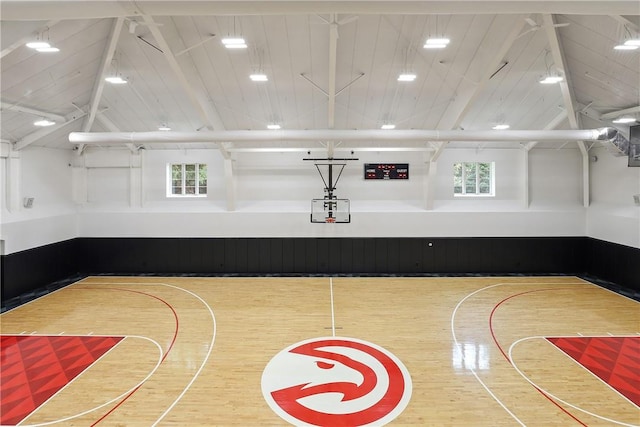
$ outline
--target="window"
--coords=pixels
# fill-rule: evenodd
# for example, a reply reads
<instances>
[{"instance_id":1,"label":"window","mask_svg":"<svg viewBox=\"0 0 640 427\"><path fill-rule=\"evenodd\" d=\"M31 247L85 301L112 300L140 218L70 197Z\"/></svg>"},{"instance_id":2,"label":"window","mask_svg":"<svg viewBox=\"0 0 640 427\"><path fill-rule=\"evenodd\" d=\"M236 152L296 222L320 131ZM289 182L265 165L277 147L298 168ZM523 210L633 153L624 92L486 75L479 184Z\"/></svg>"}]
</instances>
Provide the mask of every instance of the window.
<instances>
[{"instance_id":1,"label":"window","mask_svg":"<svg viewBox=\"0 0 640 427\"><path fill-rule=\"evenodd\" d=\"M495 186L494 179L494 163L466 162L454 163L454 196L494 196L494 190Z\"/></svg>"},{"instance_id":2,"label":"window","mask_svg":"<svg viewBox=\"0 0 640 427\"><path fill-rule=\"evenodd\" d=\"M207 164L168 164L167 175L167 197L205 197L207 193Z\"/></svg>"}]
</instances>

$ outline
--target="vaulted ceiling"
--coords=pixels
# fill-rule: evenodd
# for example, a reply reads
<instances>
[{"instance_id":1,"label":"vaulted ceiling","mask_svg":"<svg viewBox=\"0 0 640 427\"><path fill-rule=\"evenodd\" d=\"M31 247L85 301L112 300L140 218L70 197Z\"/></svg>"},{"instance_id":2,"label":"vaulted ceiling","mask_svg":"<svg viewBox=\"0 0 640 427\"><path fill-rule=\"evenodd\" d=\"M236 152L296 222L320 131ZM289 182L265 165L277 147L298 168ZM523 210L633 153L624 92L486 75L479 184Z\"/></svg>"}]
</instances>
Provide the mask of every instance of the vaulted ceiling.
<instances>
[{"instance_id":1,"label":"vaulted ceiling","mask_svg":"<svg viewBox=\"0 0 640 427\"><path fill-rule=\"evenodd\" d=\"M319 1L90 1L1 1L1 139L13 143L15 149L37 146L73 149L67 135L73 131L122 132L156 131L165 123L175 132L218 130L265 130L270 123L287 130L338 129L378 129L384 124L395 124L396 129L487 130L500 123L521 130L589 128L614 125L627 132L629 126L611 124L620 114L640 118L640 50L614 50L614 46L640 34L640 3L636 1ZM47 41L60 52L42 54L24 45L33 38ZM221 40L234 35L246 39L247 49L226 49ZM450 42L445 49L424 49L428 37L449 37ZM542 84L538 81L549 74L565 77L558 84ZM115 73L127 80L127 84L113 85L103 79ZM57 123L51 127L37 128L33 122L44 117ZM415 73L415 81L398 82L399 73ZM253 82L248 75L260 72L268 76L265 82Z\"/></svg>"}]
</instances>

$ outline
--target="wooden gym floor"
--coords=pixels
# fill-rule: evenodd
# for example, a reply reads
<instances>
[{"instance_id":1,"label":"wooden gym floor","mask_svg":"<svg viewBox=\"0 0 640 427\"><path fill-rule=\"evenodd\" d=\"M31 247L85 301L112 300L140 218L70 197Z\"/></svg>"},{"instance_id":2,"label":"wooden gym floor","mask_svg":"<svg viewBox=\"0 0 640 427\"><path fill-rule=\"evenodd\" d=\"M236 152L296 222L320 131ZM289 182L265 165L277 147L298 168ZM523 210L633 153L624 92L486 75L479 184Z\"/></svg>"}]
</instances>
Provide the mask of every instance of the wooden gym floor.
<instances>
[{"instance_id":1,"label":"wooden gym floor","mask_svg":"<svg viewBox=\"0 0 640 427\"><path fill-rule=\"evenodd\" d=\"M640 426L640 303L574 277L326 278L231 278L89 277L65 288L0 315L2 336L1 423L7 425L122 426L247 426L312 425L485 426Z\"/></svg>"}]
</instances>

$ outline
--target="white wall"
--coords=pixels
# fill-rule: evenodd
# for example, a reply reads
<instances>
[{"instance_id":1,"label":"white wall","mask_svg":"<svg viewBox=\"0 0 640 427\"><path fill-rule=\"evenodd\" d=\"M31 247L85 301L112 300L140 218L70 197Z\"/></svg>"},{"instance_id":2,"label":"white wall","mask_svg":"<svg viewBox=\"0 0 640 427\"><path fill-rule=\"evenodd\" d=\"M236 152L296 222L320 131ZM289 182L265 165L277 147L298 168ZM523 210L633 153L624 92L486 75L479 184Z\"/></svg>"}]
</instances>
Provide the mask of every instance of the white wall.
<instances>
[{"instance_id":1,"label":"white wall","mask_svg":"<svg viewBox=\"0 0 640 427\"><path fill-rule=\"evenodd\" d=\"M591 156L597 156L597 161L591 161L590 181L592 202L587 211L587 219L586 236L622 244L633 247L640 248L640 207L634 203L633 194L640 194L640 167L628 167L628 157L614 157L605 147L597 146L590 151Z\"/></svg>"},{"instance_id":2,"label":"white wall","mask_svg":"<svg viewBox=\"0 0 640 427\"><path fill-rule=\"evenodd\" d=\"M235 210L227 211L227 194L223 160L218 150L146 150L143 163L143 206L122 206L126 198L125 177L117 168L107 168L100 172L100 181L95 173L89 176L89 202L80 209L78 221L79 235L86 236L284 237L322 236L326 237L391 236L584 236L585 211L581 203L579 156L578 150L542 150L529 161L539 174L547 164L546 174L562 181L560 185L544 180L531 180L532 208L524 204L525 175L523 165L525 158L521 149L450 149L444 151L438 163L434 211L425 211L425 156L421 153L355 153L356 161L348 161L337 185L336 196L351 199L352 224L310 224L310 199L323 197L324 184L313 162L305 161L306 153L234 153ZM208 164L209 188L207 198L194 200L165 198L166 166L167 162L204 162ZM453 163L459 161L494 161L496 165L496 196L492 198L454 198L453 193ZM410 179L387 181L363 180L363 163L381 163L406 162L410 164ZM94 201L99 196L90 192L117 195L108 207ZM119 189L109 189L115 182ZM112 154L101 152L102 157Z\"/></svg>"},{"instance_id":3,"label":"white wall","mask_svg":"<svg viewBox=\"0 0 640 427\"><path fill-rule=\"evenodd\" d=\"M70 150L63 150L28 147L19 153L19 175L13 175L8 171L6 158L0 159L0 239L4 241L4 250L6 254L77 237L77 224L76 207L71 198L71 169L70 165L73 154ZM17 181L19 203L15 206L8 204L7 187ZM26 196L34 198L33 207L24 208L22 201Z\"/></svg>"},{"instance_id":4,"label":"white wall","mask_svg":"<svg viewBox=\"0 0 640 427\"><path fill-rule=\"evenodd\" d=\"M224 160L217 150L145 150L138 163L127 150L101 150L87 153L80 164L87 167L86 183L75 188L86 188L86 201L77 205L72 202L72 176L70 164L78 161L73 152L30 147L22 152L21 192L35 198L34 208L8 212L6 206L5 183L0 186L2 193L2 226L0 235L5 242L5 252L10 253L74 237L161 236L206 237L369 237L554 236L590 236L640 248L640 228L639 209L632 202L632 194L640 193L640 169L627 168L623 161L601 150L598 163L592 164L592 206L585 210L582 204L581 155L577 149L532 149L528 155L529 177L524 176L526 154L520 149L477 149L446 148L438 162L433 210L425 211L426 157L421 153L356 153L358 161L348 162L337 186L337 197L351 199L352 223L330 225L309 223L310 199L323 197L323 183L312 162L302 161L307 153L235 153L233 170L236 208L229 212ZM496 165L496 196L492 198L457 198L453 196L453 163L459 161L494 161ZM209 185L207 198L189 200L166 197L166 166L167 162L202 162L208 164ZM410 180L376 181L362 179L364 162L406 162L410 164ZM3 162L0 176L5 177L6 170ZM527 190L530 204L524 203Z\"/></svg>"},{"instance_id":5,"label":"white wall","mask_svg":"<svg viewBox=\"0 0 640 427\"><path fill-rule=\"evenodd\" d=\"M582 156L578 150L572 149L539 148L529 151L529 175L530 207L534 209L582 208L583 204L582 177Z\"/></svg>"}]
</instances>

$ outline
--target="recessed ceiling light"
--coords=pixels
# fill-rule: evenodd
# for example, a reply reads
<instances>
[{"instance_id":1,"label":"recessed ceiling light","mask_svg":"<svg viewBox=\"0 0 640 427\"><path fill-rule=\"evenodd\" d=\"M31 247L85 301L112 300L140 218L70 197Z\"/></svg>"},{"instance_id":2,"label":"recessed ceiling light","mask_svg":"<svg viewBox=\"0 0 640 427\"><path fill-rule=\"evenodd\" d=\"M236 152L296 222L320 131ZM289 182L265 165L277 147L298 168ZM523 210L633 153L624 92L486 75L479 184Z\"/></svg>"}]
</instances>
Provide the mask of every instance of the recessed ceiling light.
<instances>
[{"instance_id":1,"label":"recessed ceiling light","mask_svg":"<svg viewBox=\"0 0 640 427\"><path fill-rule=\"evenodd\" d=\"M563 77L559 76L546 76L545 78L540 80L539 82L542 84L554 84L563 81Z\"/></svg>"},{"instance_id":2,"label":"recessed ceiling light","mask_svg":"<svg viewBox=\"0 0 640 427\"><path fill-rule=\"evenodd\" d=\"M492 127L494 128L491 129L498 130L502 130L509 129L510 127L510 125L506 124L498 124Z\"/></svg>"},{"instance_id":3,"label":"recessed ceiling light","mask_svg":"<svg viewBox=\"0 0 640 427\"><path fill-rule=\"evenodd\" d=\"M57 122L45 119L41 119L33 123L35 126L45 127L55 125L56 123Z\"/></svg>"},{"instance_id":4,"label":"recessed ceiling light","mask_svg":"<svg viewBox=\"0 0 640 427\"><path fill-rule=\"evenodd\" d=\"M32 49L36 49L47 48L51 47L49 43L40 40L36 40L36 41L27 42L25 46Z\"/></svg>"},{"instance_id":5,"label":"recessed ceiling light","mask_svg":"<svg viewBox=\"0 0 640 427\"><path fill-rule=\"evenodd\" d=\"M260 73L255 73L257 74L252 74L250 75L250 79L253 81L261 82L268 81L268 77L264 74Z\"/></svg>"},{"instance_id":6,"label":"recessed ceiling light","mask_svg":"<svg viewBox=\"0 0 640 427\"><path fill-rule=\"evenodd\" d=\"M441 49L446 48L447 45L443 44L425 44L423 47L426 49Z\"/></svg>"},{"instance_id":7,"label":"recessed ceiling light","mask_svg":"<svg viewBox=\"0 0 640 427\"><path fill-rule=\"evenodd\" d=\"M268 124L267 127L270 130L277 130L281 129L281 126L278 124Z\"/></svg>"},{"instance_id":8,"label":"recessed ceiling light","mask_svg":"<svg viewBox=\"0 0 640 427\"><path fill-rule=\"evenodd\" d=\"M162 131L171 131L171 127L167 126L169 125L163 124L157 128L159 129L157 130Z\"/></svg>"},{"instance_id":9,"label":"recessed ceiling light","mask_svg":"<svg viewBox=\"0 0 640 427\"><path fill-rule=\"evenodd\" d=\"M383 124L381 127L382 130L388 130L395 129L395 125L393 124Z\"/></svg>"},{"instance_id":10,"label":"recessed ceiling light","mask_svg":"<svg viewBox=\"0 0 640 427\"><path fill-rule=\"evenodd\" d=\"M621 117L611 121L614 123L623 124L636 122L636 119L632 117Z\"/></svg>"},{"instance_id":11,"label":"recessed ceiling light","mask_svg":"<svg viewBox=\"0 0 640 427\"><path fill-rule=\"evenodd\" d=\"M127 80L124 79L120 76L108 76L110 77L106 77L105 80L106 81L113 84L123 84L127 83Z\"/></svg>"},{"instance_id":12,"label":"recessed ceiling light","mask_svg":"<svg viewBox=\"0 0 640 427\"><path fill-rule=\"evenodd\" d=\"M427 38L426 44L445 44L445 45L450 43L450 39L446 38L429 38L428 40Z\"/></svg>"},{"instance_id":13,"label":"recessed ceiling light","mask_svg":"<svg viewBox=\"0 0 640 427\"><path fill-rule=\"evenodd\" d=\"M428 39L427 39L423 47L426 49L440 49L444 48L450 43L450 39L446 38L430 38Z\"/></svg>"},{"instance_id":14,"label":"recessed ceiling light","mask_svg":"<svg viewBox=\"0 0 640 427\"><path fill-rule=\"evenodd\" d=\"M639 48L639 46L638 45L634 45L628 44L625 43L625 44L615 46L614 49L617 50L635 50Z\"/></svg>"},{"instance_id":15,"label":"recessed ceiling light","mask_svg":"<svg viewBox=\"0 0 640 427\"><path fill-rule=\"evenodd\" d=\"M415 75L417 74L409 73L403 73L398 76L397 81L404 82L411 82L415 80L417 76Z\"/></svg>"},{"instance_id":16,"label":"recessed ceiling light","mask_svg":"<svg viewBox=\"0 0 640 427\"><path fill-rule=\"evenodd\" d=\"M224 38L223 37L222 42L225 47L229 49L241 49L248 48L244 39L239 37L227 37L229 38Z\"/></svg>"},{"instance_id":17,"label":"recessed ceiling light","mask_svg":"<svg viewBox=\"0 0 640 427\"><path fill-rule=\"evenodd\" d=\"M53 53L61 51L59 50L61 49L51 46L47 47L37 48L35 50L42 53Z\"/></svg>"},{"instance_id":18,"label":"recessed ceiling light","mask_svg":"<svg viewBox=\"0 0 640 427\"><path fill-rule=\"evenodd\" d=\"M640 38L636 39L629 39L624 42L624 45L631 46L640 46Z\"/></svg>"}]
</instances>

